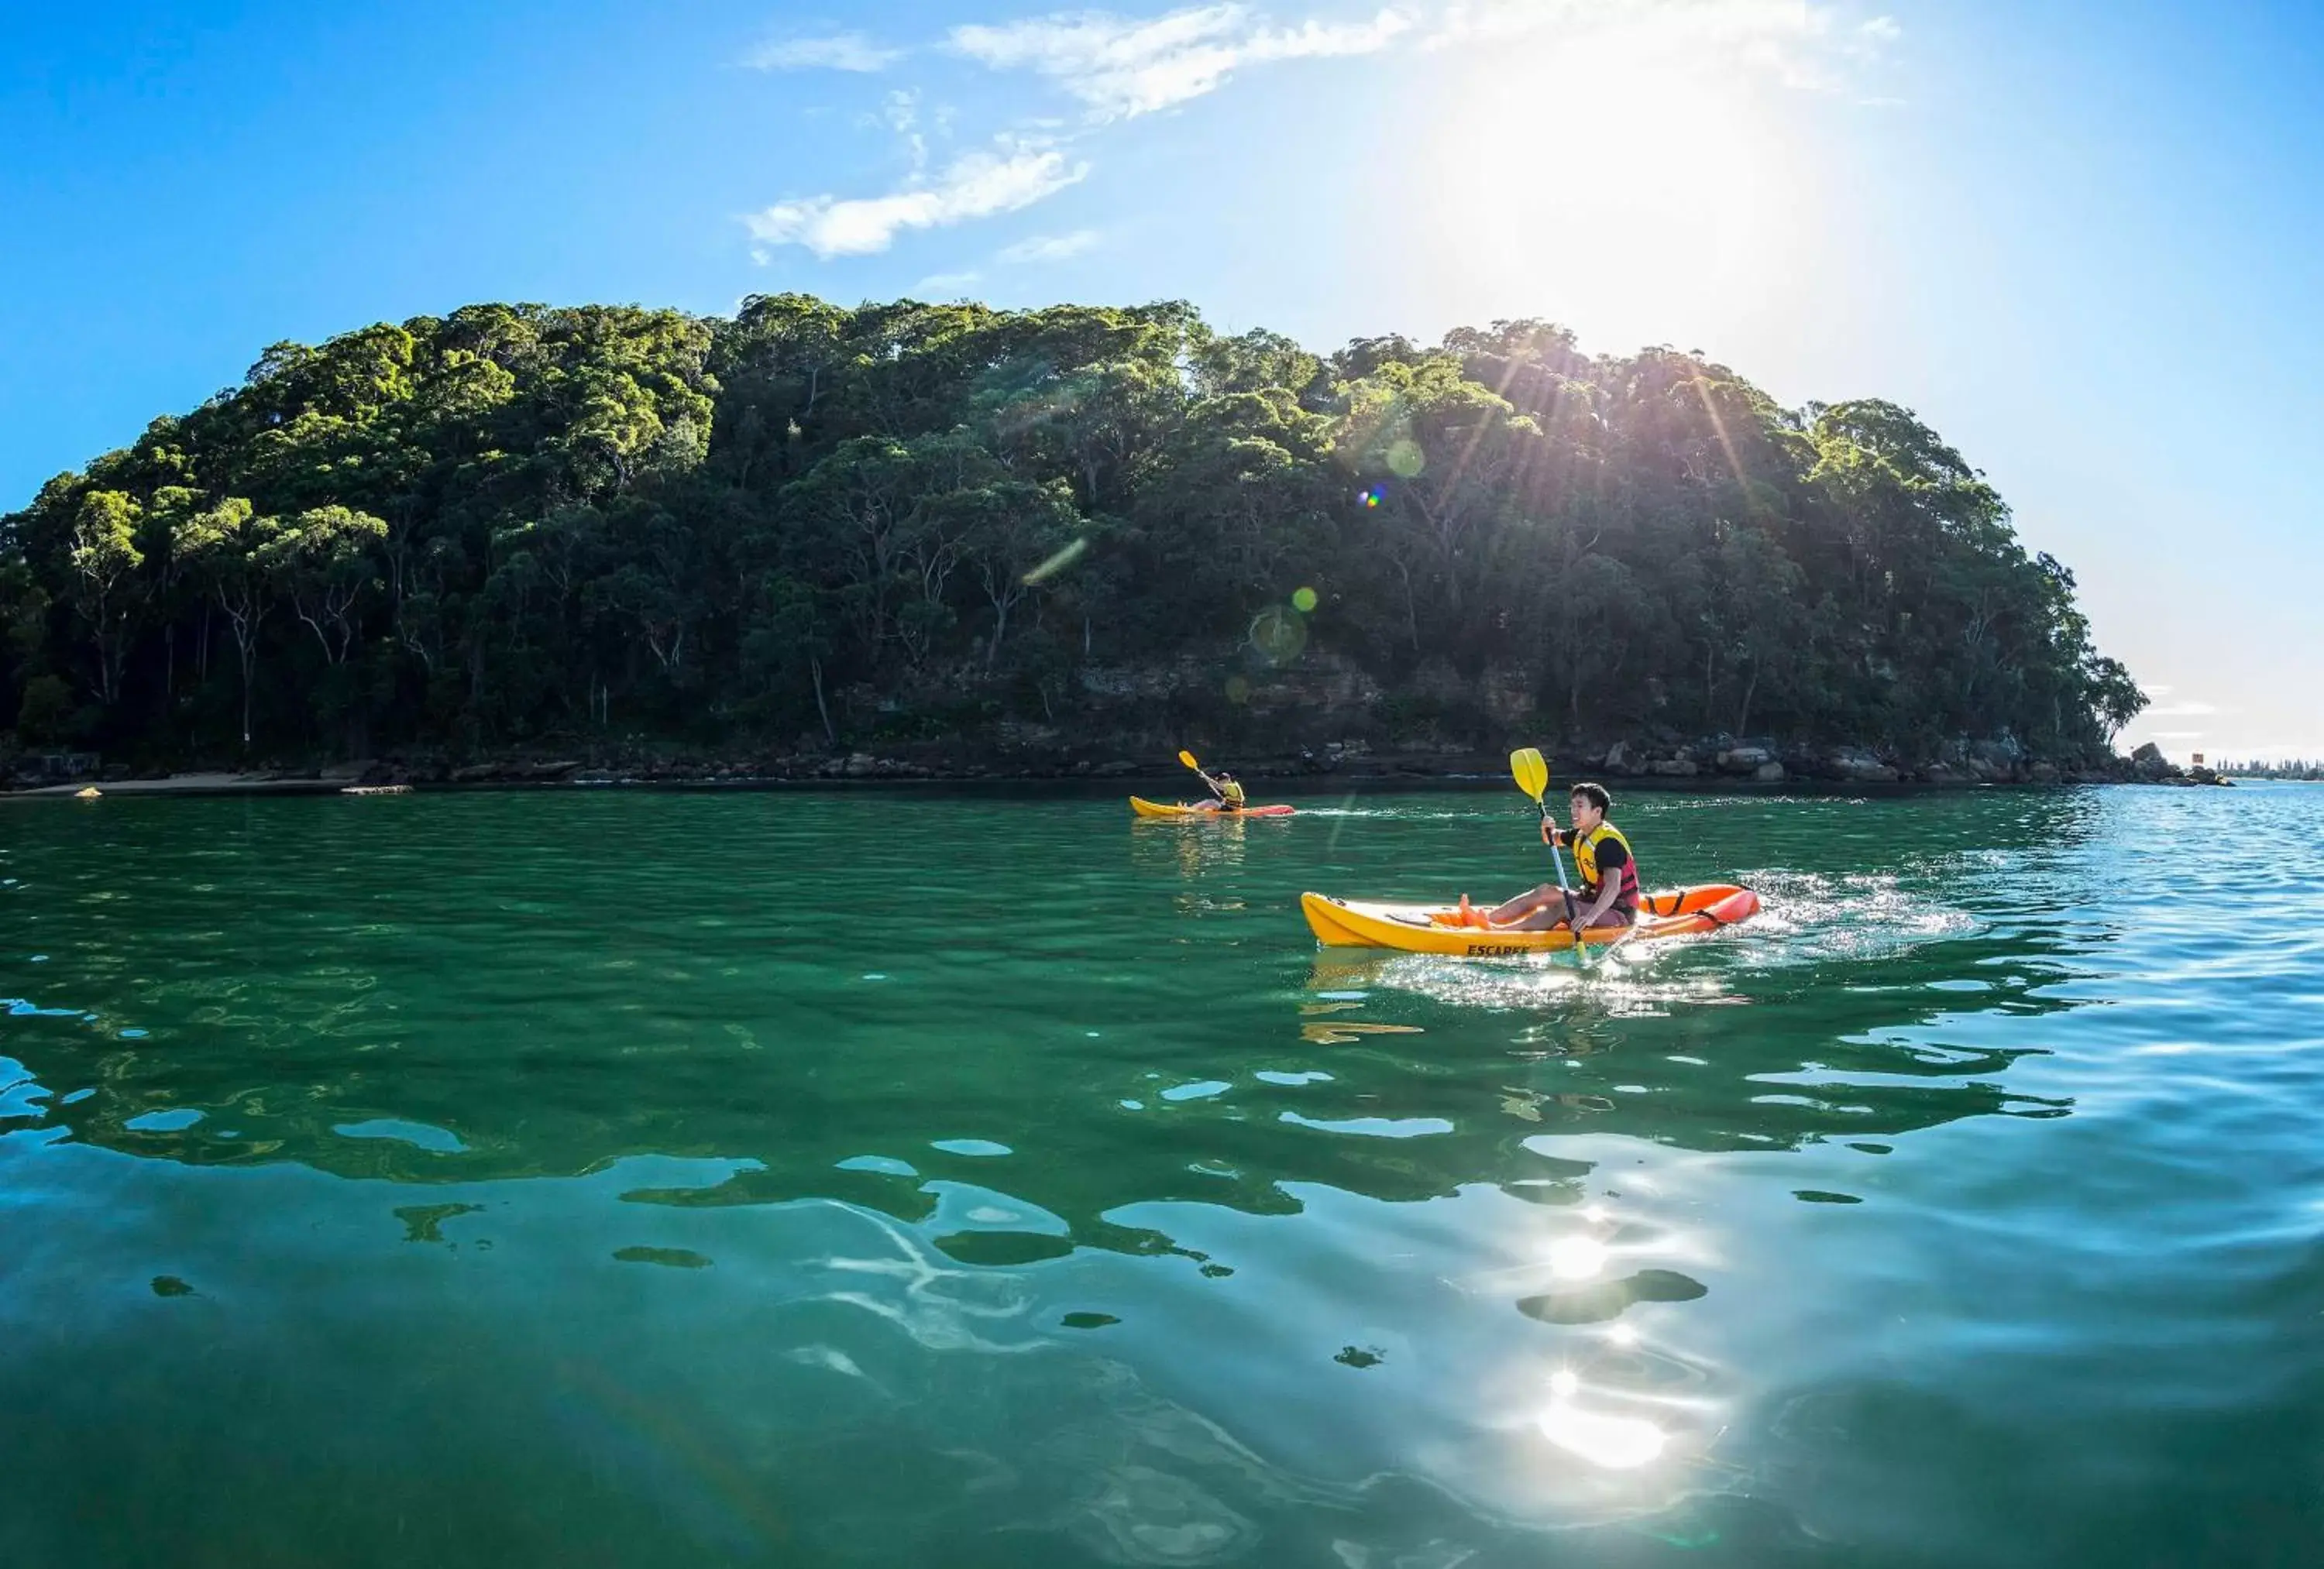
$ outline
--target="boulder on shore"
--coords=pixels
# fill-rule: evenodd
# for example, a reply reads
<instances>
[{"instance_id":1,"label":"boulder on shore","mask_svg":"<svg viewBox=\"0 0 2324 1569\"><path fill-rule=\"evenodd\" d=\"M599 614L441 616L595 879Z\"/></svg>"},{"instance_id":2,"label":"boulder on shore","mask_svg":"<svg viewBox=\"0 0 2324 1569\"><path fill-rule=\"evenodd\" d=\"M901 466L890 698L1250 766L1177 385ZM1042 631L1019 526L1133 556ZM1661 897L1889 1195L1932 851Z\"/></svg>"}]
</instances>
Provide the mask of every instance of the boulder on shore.
<instances>
[{"instance_id":1,"label":"boulder on shore","mask_svg":"<svg viewBox=\"0 0 2324 1569\"><path fill-rule=\"evenodd\" d=\"M1897 770L1868 750L1860 748L1845 747L1833 750L1828 761L1829 768L1837 778L1850 783L1895 783L1900 776Z\"/></svg>"},{"instance_id":2,"label":"boulder on shore","mask_svg":"<svg viewBox=\"0 0 2324 1569\"><path fill-rule=\"evenodd\" d=\"M2130 759L2133 774L2139 779L2152 783L2160 783L2180 777L2182 771L2164 757L2157 744L2150 741L2135 749Z\"/></svg>"}]
</instances>

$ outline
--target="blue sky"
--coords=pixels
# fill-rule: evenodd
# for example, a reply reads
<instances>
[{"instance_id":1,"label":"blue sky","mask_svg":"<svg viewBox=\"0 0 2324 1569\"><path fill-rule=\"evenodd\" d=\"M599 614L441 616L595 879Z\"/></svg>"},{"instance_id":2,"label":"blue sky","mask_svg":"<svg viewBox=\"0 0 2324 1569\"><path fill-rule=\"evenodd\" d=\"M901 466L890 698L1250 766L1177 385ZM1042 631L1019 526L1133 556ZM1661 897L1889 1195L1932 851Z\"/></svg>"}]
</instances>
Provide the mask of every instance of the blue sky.
<instances>
[{"instance_id":1,"label":"blue sky","mask_svg":"<svg viewBox=\"0 0 2324 1569\"><path fill-rule=\"evenodd\" d=\"M2284 3L2220 8L1979 0L1365 0L1061 13L1003 1L802 10L717 1L674 8L533 0L331 9L260 1L199 7L93 2L14 16L0 55L0 507L238 378L263 346L484 299L629 301L726 312L746 293L798 288L838 299L974 297L1009 305L1185 298L1230 331L1266 325L1326 350L1349 337L1531 315L1563 321L1604 353L1663 342L1722 358L1788 403L1877 394L1914 406L2001 487L2027 543L2071 564L2101 639L2157 697L2131 736L2185 752L2324 754L2324 640L2304 633L2324 580L2324 389L2305 363L2324 326L2324 6Z\"/></svg>"}]
</instances>

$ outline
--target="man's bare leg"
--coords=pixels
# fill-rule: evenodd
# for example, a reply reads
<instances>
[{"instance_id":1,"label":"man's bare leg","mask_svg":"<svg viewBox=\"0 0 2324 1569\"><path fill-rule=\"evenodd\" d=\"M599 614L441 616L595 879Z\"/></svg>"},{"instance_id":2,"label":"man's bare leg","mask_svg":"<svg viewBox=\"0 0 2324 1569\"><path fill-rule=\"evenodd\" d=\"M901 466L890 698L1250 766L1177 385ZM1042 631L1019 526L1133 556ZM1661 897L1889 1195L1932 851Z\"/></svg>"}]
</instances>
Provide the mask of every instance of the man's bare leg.
<instances>
[{"instance_id":1,"label":"man's bare leg","mask_svg":"<svg viewBox=\"0 0 2324 1569\"><path fill-rule=\"evenodd\" d=\"M1516 923L1554 905L1555 920L1548 923L1553 925L1565 918L1567 895L1554 885L1545 884L1510 900L1488 913L1487 919L1491 925L1527 930L1546 929L1531 924L1529 921L1520 927Z\"/></svg>"}]
</instances>

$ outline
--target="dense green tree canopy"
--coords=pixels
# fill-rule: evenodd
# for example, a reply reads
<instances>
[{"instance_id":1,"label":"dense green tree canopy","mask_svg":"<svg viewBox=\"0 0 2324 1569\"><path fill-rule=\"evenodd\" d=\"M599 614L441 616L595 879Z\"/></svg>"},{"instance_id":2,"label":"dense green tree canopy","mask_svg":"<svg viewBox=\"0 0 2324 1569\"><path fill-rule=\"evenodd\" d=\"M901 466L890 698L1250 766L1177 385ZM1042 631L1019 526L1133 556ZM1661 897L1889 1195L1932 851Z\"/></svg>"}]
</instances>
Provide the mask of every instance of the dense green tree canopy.
<instances>
[{"instance_id":1,"label":"dense green tree canopy","mask_svg":"<svg viewBox=\"0 0 2324 1569\"><path fill-rule=\"evenodd\" d=\"M2095 651L2065 567L2021 547L1994 488L1908 410L1877 399L1786 410L1727 368L1665 349L1593 359L1560 327L1529 320L1453 332L1435 349L1381 336L1322 358L1265 331L1222 338L1184 304L1012 311L908 301L849 308L785 294L749 299L732 321L632 308L484 305L265 352L242 384L50 484L0 524L0 719L30 741L76 741L160 758L420 744L477 748L605 733L844 741L1001 724L1233 724L1236 699L1300 662L1364 677L1388 727L1420 676L1439 697L1430 721L1489 745L1491 720L1440 694L1474 684L1529 691L1539 726L1574 739L1637 728L1867 741L1923 753L1952 737L2004 734L2058 759L2093 756L2144 702L2125 669ZM1122 673L1169 669L1217 676L1176 686L1163 712Z\"/></svg>"}]
</instances>

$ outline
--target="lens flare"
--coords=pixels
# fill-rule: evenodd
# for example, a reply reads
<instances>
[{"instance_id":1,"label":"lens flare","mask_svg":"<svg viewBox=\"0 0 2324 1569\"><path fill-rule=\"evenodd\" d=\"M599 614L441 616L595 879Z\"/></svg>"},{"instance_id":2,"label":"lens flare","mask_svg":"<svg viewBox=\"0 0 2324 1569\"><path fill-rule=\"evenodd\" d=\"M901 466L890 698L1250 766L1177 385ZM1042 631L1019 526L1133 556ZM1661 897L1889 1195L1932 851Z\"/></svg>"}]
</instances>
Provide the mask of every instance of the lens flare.
<instances>
[{"instance_id":1,"label":"lens flare","mask_svg":"<svg viewBox=\"0 0 2324 1569\"><path fill-rule=\"evenodd\" d=\"M1085 537L1073 540L1024 573L1021 580L1027 586L1038 586L1050 577L1069 567L1085 553L1090 543Z\"/></svg>"},{"instance_id":2,"label":"lens flare","mask_svg":"<svg viewBox=\"0 0 2324 1569\"><path fill-rule=\"evenodd\" d=\"M1304 619L1286 606L1270 606L1261 610L1250 624L1248 635L1251 647L1268 662L1280 665L1295 660L1304 649L1308 635Z\"/></svg>"},{"instance_id":3,"label":"lens flare","mask_svg":"<svg viewBox=\"0 0 2324 1569\"><path fill-rule=\"evenodd\" d=\"M1312 587L1303 586L1295 591L1291 598L1293 606L1303 613L1313 613L1318 602L1318 595Z\"/></svg>"}]
</instances>

